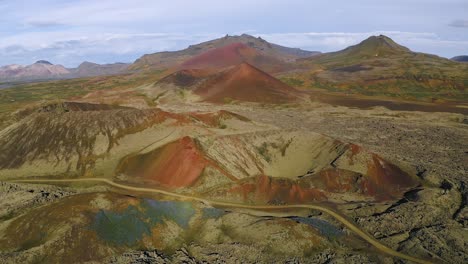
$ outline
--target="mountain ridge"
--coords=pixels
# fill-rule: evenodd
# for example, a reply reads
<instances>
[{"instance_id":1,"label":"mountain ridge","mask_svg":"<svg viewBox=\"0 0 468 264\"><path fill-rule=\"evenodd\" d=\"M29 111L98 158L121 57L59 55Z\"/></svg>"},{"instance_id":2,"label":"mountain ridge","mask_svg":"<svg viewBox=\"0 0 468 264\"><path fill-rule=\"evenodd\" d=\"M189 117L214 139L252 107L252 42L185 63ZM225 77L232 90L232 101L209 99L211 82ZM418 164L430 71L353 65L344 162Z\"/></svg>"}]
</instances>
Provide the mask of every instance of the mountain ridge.
<instances>
[{"instance_id":1,"label":"mountain ridge","mask_svg":"<svg viewBox=\"0 0 468 264\"><path fill-rule=\"evenodd\" d=\"M456 56L451 58L451 60L459 62L462 62L467 63L468 61L468 55L459 55L461 56Z\"/></svg>"},{"instance_id":2,"label":"mountain ridge","mask_svg":"<svg viewBox=\"0 0 468 264\"><path fill-rule=\"evenodd\" d=\"M99 64L86 61L82 63L76 68L67 68L60 64L56 65L46 60L39 60L30 65L24 65L14 64L2 66L0 68L0 81L27 81L42 80L67 79L85 77L90 77L104 75L110 75L122 73L126 70L129 64L123 63Z\"/></svg>"},{"instance_id":3,"label":"mountain ridge","mask_svg":"<svg viewBox=\"0 0 468 264\"><path fill-rule=\"evenodd\" d=\"M261 52L265 55L276 57L286 62L290 62L300 58L317 55L320 52L312 51L307 51L295 48L290 48L268 42L260 37L257 38L247 34L243 34L239 36L231 36L227 35L223 37L199 43L200 44L191 45L185 49L177 51L166 51L149 54L145 54L134 62L130 67L131 70L140 70L153 67L168 68L172 67L192 57L200 54L206 52L211 49L218 48L234 43L242 43Z\"/></svg>"},{"instance_id":4,"label":"mountain ridge","mask_svg":"<svg viewBox=\"0 0 468 264\"><path fill-rule=\"evenodd\" d=\"M426 100L449 99L460 99L467 98L466 90L468 86L468 65L460 63L434 55L415 52L395 42L391 38L381 35L379 36L372 36L356 45L335 52L325 53L313 57L297 60L296 65L299 71L283 74L281 78L297 84L304 88L320 89L335 92L353 93L374 96L402 97L406 99Z\"/></svg>"}]
</instances>

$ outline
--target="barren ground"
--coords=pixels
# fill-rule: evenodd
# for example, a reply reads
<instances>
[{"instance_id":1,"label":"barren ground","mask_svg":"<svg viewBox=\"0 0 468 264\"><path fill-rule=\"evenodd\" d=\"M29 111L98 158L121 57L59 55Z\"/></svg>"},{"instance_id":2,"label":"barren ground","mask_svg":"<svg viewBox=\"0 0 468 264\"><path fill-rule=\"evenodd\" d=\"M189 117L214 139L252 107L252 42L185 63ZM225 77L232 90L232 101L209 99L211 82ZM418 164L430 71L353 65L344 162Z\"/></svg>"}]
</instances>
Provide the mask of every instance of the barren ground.
<instances>
[{"instance_id":1,"label":"barren ground","mask_svg":"<svg viewBox=\"0 0 468 264\"><path fill-rule=\"evenodd\" d=\"M423 180L423 187L406 194L404 198L394 203L369 204L363 203L351 203L338 208L362 228L390 247L408 254L426 257L449 263L468 263L468 211L466 207L468 196L466 185L468 165L468 133L465 115L457 114L391 111L384 108L375 108L366 110L317 104L301 107L238 105L179 104L162 106L164 110L177 111L208 110L223 109L237 113L252 120L286 129L310 131L321 133L346 142L355 143L390 160L415 173ZM172 262L197 263L201 261L236 263L254 261L266 262L277 261L283 262L334 263L401 263L401 260L385 257L376 258L360 251L341 245L322 250L304 259L273 259L254 247L233 243L220 243L202 246L195 244L187 245L168 256L156 251L136 251L113 257L109 262L114 263L163 263ZM23 210L55 202L78 192L106 191L104 187L96 189L82 189L64 188L51 186L2 183L0 195L0 218L9 219ZM0 224L0 229L7 223L3 220ZM328 217L318 214L323 220ZM16 259L9 254L7 259Z\"/></svg>"}]
</instances>

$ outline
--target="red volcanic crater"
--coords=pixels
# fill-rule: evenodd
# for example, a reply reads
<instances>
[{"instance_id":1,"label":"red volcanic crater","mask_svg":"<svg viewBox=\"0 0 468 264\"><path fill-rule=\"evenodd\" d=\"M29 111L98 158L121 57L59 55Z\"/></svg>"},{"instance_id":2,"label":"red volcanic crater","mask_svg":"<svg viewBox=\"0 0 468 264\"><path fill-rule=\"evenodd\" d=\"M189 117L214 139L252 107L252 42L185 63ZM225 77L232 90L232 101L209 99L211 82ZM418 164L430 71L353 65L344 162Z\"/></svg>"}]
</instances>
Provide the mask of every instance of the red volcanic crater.
<instances>
[{"instance_id":1,"label":"red volcanic crater","mask_svg":"<svg viewBox=\"0 0 468 264\"><path fill-rule=\"evenodd\" d=\"M195 141L190 137L186 136L148 153L128 157L122 161L117 170L117 174L125 174L137 180L143 180L143 182L157 183L169 188L191 187L202 175L205 168L210 167L214 168L233 181L238 180L226 172L204 154Z\"/></svg>"},{"instance_id":2,"label":"red volcanic crater","mask_svg":"<svg viewBox=\"0 0 468 264\"><path fill-rule=\"evenodd\" d=\"M168 144L154 151L141 155L131 157L123 161L117 173L123 173L130 176L159 183L168 187L182 187L189 186L195 182L209 162L203 156L198 149L194 141L190 137L185 137Z\"/></svg>"},{"instance_id":3,"label":"red volcanic crater","mask_svg":"<svg viewBox=\"0 0 468 264\"><path fill-rule=\"evenodd\" d=\"M275 78L267 73L264 72L247 63L243 63L239 65L221 72L211 77L196 89L195 93L201 96L204 101L222 103L228 100L235 100L252 102L281 103L295 102L299 99L301 92Z\"/></svg>"}]
</instances>

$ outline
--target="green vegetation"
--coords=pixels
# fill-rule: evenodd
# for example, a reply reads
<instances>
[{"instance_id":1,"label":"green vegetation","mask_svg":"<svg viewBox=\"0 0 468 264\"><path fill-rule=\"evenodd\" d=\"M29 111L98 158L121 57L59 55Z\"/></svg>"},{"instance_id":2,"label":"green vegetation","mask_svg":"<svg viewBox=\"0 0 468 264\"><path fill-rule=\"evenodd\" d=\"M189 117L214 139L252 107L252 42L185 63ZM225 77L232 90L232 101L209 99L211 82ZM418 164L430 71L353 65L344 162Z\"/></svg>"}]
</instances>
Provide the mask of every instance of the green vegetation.
<instances>
[{"instance_id":1,"label":"green vegetation","mask_svg":"<svg viewBox=\"0 0 468 264\"><path fill-rule=\"evenodd\" d=\"M224 104L230 104L235 100L229 97L226 97L224 98L223 99Z\"/></svg>"},{"instance_id":2,"label":"green vegetation","mask_svg":"<svg viewBox=\"0 0 468 264\"><path fill-rule=\"evenodd\" d=\"M0 89L0 130L13 122L11 114L16 111L33 104L44 103L61 100L72 100L75 98L79 98L91 92L103 90L122 90L140 86L146 83L154 82L158 80L163 76L164 70L153 70L139 73L97 77L50 81L44 82L19 84L9 88L4 89ZM153 103L146 101L151 105Z\"/></svg>"},{"instance_id":3,"label":"green vegetation","mask_svg":"<svg viewBox=\"0 0 468 264\"><path fill-rule=\"evenodd\" d=\"M263 142L261 146L257 147L256 146L257 151L266 161L270 163L272 161L271 154L269 152L268 148L268 144L265 142Z\"/></svg>"},{"instance_id":4,"label":"green vegetation","mask_svg":"<svg viewBox=\"0 0 468 264\"><path fill-rule=\"evenodd\" d=\"M295 87L302 87L304 85L304 81L296 78L290 77L282 77L284 78L280 78L280 80L289 85Z\"/></svg>"},{"instance_id":5,"label":"green vegetation","mask_svg":"<svg viewBox=\"0 0 468 264\"><path fill-rule=\"evenodd\" d=\"M227 125L223 123L220 123L219 126L220 129L226 129L227 127Z\"/></svg>"},{"instance_id":6,"label":"green vegetation","mask_svg":"<svg viewBox=\"0 0 468 264\"><path fill-rule=\"evenodd\" d=\"M297 62L298 68L309 69L302 72L295 72L283 75L282 80L286 82L293 80L302 80L304 87L323 89L332 92L350 93L374 96L383 96L398 97L406 99L429 101L436 99L447 99L464 101L468 99L467 87L468 79L468 64L458 63L433 55L412 52L406 48L397 44L387 37L382 36L378 37L372 37L355 46L350 47L341 51L319 55Z\"/></svg>"}]
</instances>

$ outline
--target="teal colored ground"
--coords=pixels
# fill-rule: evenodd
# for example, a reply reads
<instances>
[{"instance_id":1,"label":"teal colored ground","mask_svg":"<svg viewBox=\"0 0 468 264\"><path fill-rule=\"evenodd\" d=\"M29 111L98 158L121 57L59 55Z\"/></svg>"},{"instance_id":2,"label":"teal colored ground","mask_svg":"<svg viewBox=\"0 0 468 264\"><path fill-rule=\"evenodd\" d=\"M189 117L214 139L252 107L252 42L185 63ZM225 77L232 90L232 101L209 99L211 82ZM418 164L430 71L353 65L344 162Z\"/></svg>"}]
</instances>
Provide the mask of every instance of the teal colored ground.
<instances>
[{"instance_id":1,"label":"teal colored ground","mask_svg":"<svg viewBox=\"0 0 468 264\"><path fill-rule=\"evenodd\" d=\"M293 217L290 219L292 219L300 223L306 224L310 226L319 231L321 235L325 236L330 239L335 239L340 237L344 235L343 231L337 227L327 221L315 218L307 217Z\"/></svg>"},{"instance_id":2,"label":"teal colored ground","mask_svg":"<svg viewBox=\"0 0 468 264\"><path fill-rule=\"evenodd\" d=\"M221 217L227 213L224 210L216 208L210 207L205 207L207 208L203 208L202 213L203 218L207 219L209 218L213 218L217 219Z\"/></svg>"},{"instance_id":3,"label":"teal colored ground","mask_svg":"<svg viewBox=\"0 0 468 264\"><path fill-rule=\"evenodd\" d=\"M144 199L138 206L129 205L125 210L117 212L110 210L100 210L95 216L93 220L92 229L96 231L98 237L112 244L121 245L134 246L142 239L144 235L151 235L151 229L158 224L162 224L166 221L172 221L181 227L185 229L189 227L189 222L196 212L191 203L187 202L169 201L160 201L148 199Z\"/></svg>"}]
</instances>

